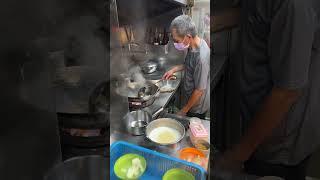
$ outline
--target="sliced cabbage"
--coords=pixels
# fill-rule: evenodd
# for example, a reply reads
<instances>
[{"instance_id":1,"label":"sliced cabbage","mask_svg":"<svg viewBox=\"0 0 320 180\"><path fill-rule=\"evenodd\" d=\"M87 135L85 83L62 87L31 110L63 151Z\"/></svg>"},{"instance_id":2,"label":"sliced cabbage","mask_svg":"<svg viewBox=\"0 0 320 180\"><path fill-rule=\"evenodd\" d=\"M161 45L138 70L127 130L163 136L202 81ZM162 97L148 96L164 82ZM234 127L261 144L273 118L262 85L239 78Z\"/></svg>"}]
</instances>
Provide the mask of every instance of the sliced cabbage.
<instances>
[{"instance_id":1,"label":"sliced cabbage","mask_svg":"<svg viewBox=\"0 0 320 180\"><path fill-rule=\"evenodd\" d=\"M141 174L143 170L143 167L141 162L139 158L136 158L132 159L132 166L128 169L127 174L127 178L133 179L134 178L138 178Z\"/></svg>"}]
</instances>

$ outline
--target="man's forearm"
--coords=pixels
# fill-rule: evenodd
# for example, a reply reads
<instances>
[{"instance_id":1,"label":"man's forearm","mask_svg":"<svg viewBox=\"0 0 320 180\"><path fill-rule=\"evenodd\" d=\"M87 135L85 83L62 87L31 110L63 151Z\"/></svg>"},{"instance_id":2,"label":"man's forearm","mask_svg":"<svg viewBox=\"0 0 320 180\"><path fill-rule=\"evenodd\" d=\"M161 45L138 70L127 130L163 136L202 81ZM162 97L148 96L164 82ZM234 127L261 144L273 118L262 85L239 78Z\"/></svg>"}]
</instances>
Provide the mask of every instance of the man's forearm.
<instances>
[{"instance_id":1,"label":"man's forearm","mask_svg":"<svg viewBox=\"0 0 320 180\"><path fill-rule=\"evenodd\" d=\"M187 103L182 109L183 112L186 113L195 105L198 103L203 93L203 90L199 90L195 89L192 93L192 94Z\"/></svg>"},{"instance_id":2,"label":"man's forearm","mask_svg":"<svg viewBox=\"0 0 320 180\"><path fill-rule=\"evenodd\" d=\"M273 130L284 120L288 112L297 99L299 95L298 91L293 91L276 88L274 88L271 93L266 99L260 111L256 115L246 134L245 135L239 145L236 146L233 152L236 160L243 161L247 160L255 150L267 137L271 135Z\"/></svg>"},{"instance_id":3,"label":"man's forearm","mask_svg":"<svg viewBox=\"0 0 320 180\"><path fill-rule=\"evenodd\" d=\"M176 72L184 70L184 65L176 65L178 66L175 66L171 69L175 72Z\"/></svg>"}]
</instances>

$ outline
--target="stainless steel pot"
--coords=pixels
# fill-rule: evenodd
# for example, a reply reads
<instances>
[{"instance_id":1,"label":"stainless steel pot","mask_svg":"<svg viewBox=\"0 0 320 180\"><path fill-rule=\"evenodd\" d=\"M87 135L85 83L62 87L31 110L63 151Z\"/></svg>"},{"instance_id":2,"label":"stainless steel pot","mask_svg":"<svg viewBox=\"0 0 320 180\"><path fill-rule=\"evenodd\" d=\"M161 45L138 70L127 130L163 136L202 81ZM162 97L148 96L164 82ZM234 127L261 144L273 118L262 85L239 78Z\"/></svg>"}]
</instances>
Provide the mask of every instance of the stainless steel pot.
<instances>
[{"instance_id":1,"label":"stainless steel pot","mask_svg":"<svg viewBox=\"0 0 320 180\"><path fill-rule=\"evenodd\" d=\"M179 122L173 119L169 118L159 118L161 119L157 119L148 124L146 128L146 133L145 133L147 138L152 142L158 145L172 145L176 144L182 140L184 138L185 134L185 127ZM155 129L160 127L167 127L172 128L176 130L180 133L181 136L179 137L177 141L170 143L160 143L153 141L150 137L150 133Z\"/></svg>"},{"instance_id":2,"label":"stainless steel pot","mask_svg":"<svg viewBox=\"0 0 320 180\"><path fill-rule=\"evenodd\" d=\"M145 131L146 127L150 121L160 113L163 109L162 106L160 109L153 113L153 115L152 116L149 112L142 110L132 111L128 113L125 117L125 119L127 126L127 130L133 135L141 135L145 134Z\"/></svg>"}]
</instances>

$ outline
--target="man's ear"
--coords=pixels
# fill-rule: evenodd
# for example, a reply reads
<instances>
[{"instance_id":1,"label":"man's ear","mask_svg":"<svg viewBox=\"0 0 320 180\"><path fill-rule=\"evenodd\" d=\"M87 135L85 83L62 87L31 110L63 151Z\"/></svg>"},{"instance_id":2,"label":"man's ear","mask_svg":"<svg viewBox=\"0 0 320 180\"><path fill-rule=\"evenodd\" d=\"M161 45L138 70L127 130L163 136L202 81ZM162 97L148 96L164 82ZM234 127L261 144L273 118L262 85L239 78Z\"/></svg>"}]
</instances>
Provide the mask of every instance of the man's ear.
<instances>
[{"instance_id":1,"label":"man's ear","mask_svg":"<svg viewBox=\"0 0 320 180\"><path fill-rule=\"evenodd\" d=\"M188 39L189 38L191 38L193 37L189 34L187 34Z\"/></svg>"}]
</instances>

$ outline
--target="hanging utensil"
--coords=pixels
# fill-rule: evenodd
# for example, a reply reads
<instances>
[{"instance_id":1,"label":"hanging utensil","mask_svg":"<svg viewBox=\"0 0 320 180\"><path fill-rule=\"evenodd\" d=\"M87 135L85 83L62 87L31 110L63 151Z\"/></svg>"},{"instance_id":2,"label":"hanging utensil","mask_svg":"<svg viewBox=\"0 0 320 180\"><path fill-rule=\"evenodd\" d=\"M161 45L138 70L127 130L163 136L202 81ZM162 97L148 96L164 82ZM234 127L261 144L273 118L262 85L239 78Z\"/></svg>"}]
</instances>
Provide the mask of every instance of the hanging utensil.
<instances>
[{"instance_id":1,"label":"hanging utensil","mask_svg":"<svg viewBox=\"0 0 320 180\"><path fill-rule=\"evenodd\" d=\"M131 35L129 31L128 33L128 27L124 27L125 31L128 41L129 42L131 42Z\"/></svg>"},{"instance_id":2,"label":"hanging utensil","mask_svg":"<svg viewBox=\"0 0 320 180\"><path fill-rule=\"evenodd\" d=\"M135 40L132 26L130 26L130 31L131 39L130 37L131 41L132 42L136 41Z\"/></svg>"}]
</instances>

